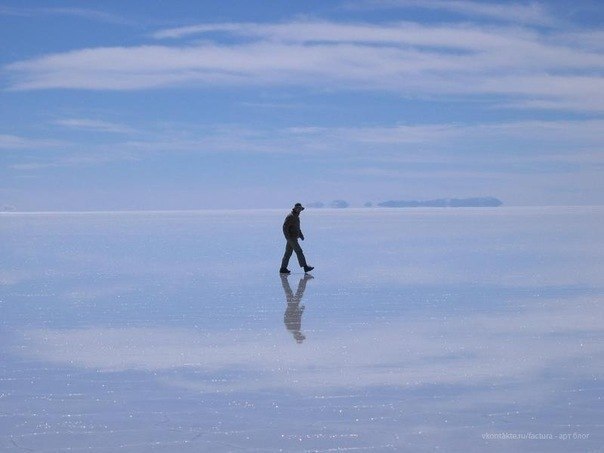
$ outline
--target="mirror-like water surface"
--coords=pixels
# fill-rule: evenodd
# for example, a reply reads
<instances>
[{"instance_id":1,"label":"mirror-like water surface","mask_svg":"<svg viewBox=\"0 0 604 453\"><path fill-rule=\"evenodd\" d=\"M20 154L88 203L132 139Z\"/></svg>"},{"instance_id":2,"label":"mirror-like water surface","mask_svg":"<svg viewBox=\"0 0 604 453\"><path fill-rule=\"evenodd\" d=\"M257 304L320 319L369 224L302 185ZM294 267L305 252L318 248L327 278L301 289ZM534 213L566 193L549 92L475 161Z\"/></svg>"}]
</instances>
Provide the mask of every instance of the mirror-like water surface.
<instances>
[{"instance_id":1,"label":"mirror-like water surface","mask_svg":"<svg viewBox=\"0 0 604 453\"><path fill-rule=\"evenodd\" d=\"M597 451L603 443L602 374L604 362L603 326L604 259L603 208L559 208L306 210L302 215L305 254L316 270L306 278L291 259L292 276L282 277L277 273L284 246L280 225L287 211L167 213L1 214L0 306L1 310L0 449L19 451L325 451L367 450L448 451Z\"/></svg>"}]
</instances>

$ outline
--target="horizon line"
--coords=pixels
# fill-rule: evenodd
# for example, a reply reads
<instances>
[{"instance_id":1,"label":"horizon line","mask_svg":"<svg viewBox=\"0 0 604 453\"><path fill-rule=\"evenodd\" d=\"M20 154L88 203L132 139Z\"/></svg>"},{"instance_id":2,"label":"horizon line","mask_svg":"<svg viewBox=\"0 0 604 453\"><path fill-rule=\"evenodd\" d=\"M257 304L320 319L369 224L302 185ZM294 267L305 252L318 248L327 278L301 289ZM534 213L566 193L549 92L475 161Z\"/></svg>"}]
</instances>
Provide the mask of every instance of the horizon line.
<instances>
[{"instance_id":1,"label":"horizon line","mask_svg":"<svg viewBox=\"0 0 604 453\"><path fill-rule=\"evenodd\" d=\"M60 210L38 211L0 211L0 216L5 215L31 215L52 214L56 215L65 214L144 214L183 213L215 213L240 211L238 212L277 211L292 209L288 207L281 208L212 208L190 209L162 209L158 210L154 209L145 209L133 210L129 209L103 210ZM314 208L306 208L315 211L348 211L357 210L361 211L380 210L438 210L485 209L526 208L599 208L604 207L604 204L595 205L581 204L574 205L506 205L494 207L492 206L469 206L451 207L447 206L441 207L422 206L414 207L382 207L378 206L364 207L357 207L335 208L330 207Z\"/></svg>"}]
</instances>

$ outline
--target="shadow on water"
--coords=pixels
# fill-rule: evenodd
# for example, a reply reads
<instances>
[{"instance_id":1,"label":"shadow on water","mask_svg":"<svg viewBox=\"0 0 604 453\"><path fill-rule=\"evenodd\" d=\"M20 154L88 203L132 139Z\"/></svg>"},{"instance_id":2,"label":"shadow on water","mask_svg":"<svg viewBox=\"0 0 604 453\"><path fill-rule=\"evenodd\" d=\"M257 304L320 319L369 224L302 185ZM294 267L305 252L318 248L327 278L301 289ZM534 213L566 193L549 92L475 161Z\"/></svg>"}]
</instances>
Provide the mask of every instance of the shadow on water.
<instances>
[{"instance_id":1,"label":"shadow on water","mask_svg":"<svg viewBox=\"0 0 604 453\"><path fill-rule=\"evenodd\" d=\"M306 337L301 331L302 316L305 306L300 304L305 291L307 282L315 277L307 273L299 281L296 292L294 295L288 280L288 276L282 274L280 277L285 294L287 303L287 307L284 316L284 322L287 329L293 336L297 343L302 343Z\"/></svg>"}]
</instances>

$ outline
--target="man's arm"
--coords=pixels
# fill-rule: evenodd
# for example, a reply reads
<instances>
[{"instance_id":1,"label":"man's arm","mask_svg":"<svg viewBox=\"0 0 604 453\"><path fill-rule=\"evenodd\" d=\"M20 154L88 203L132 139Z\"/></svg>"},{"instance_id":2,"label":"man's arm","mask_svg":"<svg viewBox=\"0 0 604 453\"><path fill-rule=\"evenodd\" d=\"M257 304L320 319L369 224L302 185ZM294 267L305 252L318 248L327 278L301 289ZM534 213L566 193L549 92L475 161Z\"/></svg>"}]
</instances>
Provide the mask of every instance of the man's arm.
<instances>
[{"instance_id":1,"label":"man's arm","mask_svg":"<svg viewBox=\"0 0 604 453\"><path fill-rule=\"evenodd\" d=\"M295 219L297 220L295 224L297 236L299 238L302 240L304 240L304 236L301 229L300 223L300 219L299 218Z\"/></svg>"}]
</instances>

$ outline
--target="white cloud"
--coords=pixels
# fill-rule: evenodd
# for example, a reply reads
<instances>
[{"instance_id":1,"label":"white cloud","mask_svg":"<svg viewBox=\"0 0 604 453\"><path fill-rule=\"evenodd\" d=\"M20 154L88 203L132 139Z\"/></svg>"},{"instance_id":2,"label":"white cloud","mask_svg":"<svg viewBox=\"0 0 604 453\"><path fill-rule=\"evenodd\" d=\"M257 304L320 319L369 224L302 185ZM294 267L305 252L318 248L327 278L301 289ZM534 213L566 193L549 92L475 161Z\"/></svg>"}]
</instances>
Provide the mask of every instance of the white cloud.
<instances>
[{"instance_id":1,"label":"white cloud","mask_svg":"<svg viewBox=\"0 0 604 453\"><path fill-rule=\"evenodd\" d=\"M479 312L441 318L419 318L412 316L371 325L359 324L355 330L331 330L326 334L320 331L309 334L303 348L293 342L284 328L258 333L242 331L225 332L184 329L129 327L125 328L35 329L22 332L16 354L32 359L107 372L134 370L153 372L178 368L192 368L212 373L232 369L246 370L240 379L235 378L219 382L201 379L186 382L187 386L203 391L265 390L292 386L301 391L315 391L341 388L360 389L375 386L418 387L429 384L461 384L477 386L498 381L530 382L554 367L563 375L574 375L576 367L560 367L569 360L591 363L584 370L587 376L601 365L602 346L596 342L586 342L579 348L574 341L558 341L566 335L597 330L602 309L592 298L582 298L563 304L550 304L548 311L527 302L525 310L486 315ZM468 335L468 325L474 326L472 335Z\"/></svg>"},{"instance_id":2,"label":"white cloud","mask_svg":"<svg viewBox=\"0 0 604 453\"><path fill-rule=\"evenodd\" d=\"M299 21L301 22L267 23L206 23L190 26L160 30L152 35L157 39L171 39L216 33L222 33L242 37L266 40L272 42L307 43L359 43L389 45L405 45L435 47L450 49L467 49L482 50L500 48L505 45L525 43L538 37L538 33L527 28L513 27L489 27L472 24L457 24L427 25L414 22L403 21L383 24L316 21Z\"/></svg>"},{"instance_id":3,"label":"white cloud","mask_svg":"<svg viewBox=\"0 0 604 453\"><path fill-rule=\"evenodd\" d=\"M54 148L65 145L65 142L51 139L40 139L17 136L18 135L0 134L0 149L5 149L9 150L22 149L50 148Z\"/></svg>"},{"instance_id":4,"label":"white cloud","mask_svg":"<svg viewBox=\"0 0 604 453\"><path fill-rule=\"evenodd\" d=\"M5 6L0 6L0 15L11 16L29 17L46 16L70 16L83 18L102 22L118 24L128 24L131 22L124 18L115 14L93 9L86 8L64 7L49 7L29 8Z\"/></svg>"},{"instance_id":5,"label":"white cloud","mask_svg":"<svg viewBox=\"0 0 604 453\"><path fill-rule=\"evenodd\" d=\"M25 171L53 168L74 167L86 167L103 165L114 162L125 161L134 161L139 159L128 152L111 152L96 148L95 152L90 152L86 154L78 153L53 157L47 157L37 160L12 164L9 168Z\"/></svg>"},{"instance_id":6,"label":"white cloud","mask_svg":"<svg viewBox=\"0 0 604 453\"><path fill-rule=\"evenodd\" d=\"M155 34L156 38L171 38L202 34L207 41L199 43L81 49L13 63L3 67L10 79L9 88L15 90L64 88L125 90L188 85L203 87L222 85L304 86L312 88L336 90L388 90L403 96L497 96L501 98L494 103L587 111L604 111L604 83L597 73L604 68L602 49L593 47L594 37L588 33L569 35L562 32L544 34L532 29L513 27L488 27L470 24L424 25L416 23L372 24L351 24L331 22L292 22L275 24L233 23L204 24L160 31ZM241 38L230 42L207 40L217 31Z\"/></svg>"},{"instance_id":7,"label":"white cloud","mask_svg":"<svg viewBox=\"0 0 604 453\"><path fill-rule=\"evenodd\" d=\"M113 123L105 121L80 118L68 118L54 121L54 124L70 128L113 133L131 133L135 131L130 127L125 125Z\"/></svg>"},{"instance_id":8,"label":"white cloud","mask_svg":"<svg viewBox=\"0 0 604 453\"><path fill-rule=\"evenodd\" d=\"M604 120L524 121L502 123L466 124L447 123L364 127L322 127L314 126L254 129L234 125L202 126L184 123L177 125L159 125L140 131L140 139L115 141L110 146L86 144L86 153L78 152L70 155L40 156L40 160L14 163L11 168L22 170L58 167L101 165L109 162L139 160L151 155L167 153L186 153L286 154L293 154L310 159L331 159L335 161L346 159L349 170L360 163L349 159L360 160L370 158L373 164L428 163L448 163L462 166L471 163L480 163L494 169L496 164L549 163L572 163L593 167L604 162L604 144L601 134ZM74 120L66 123L78 127L116 128L129 130L128 126ZM35 142L12 139L13 147L20 143L32 146ZM6 148L12 142L6 139ZM397 175L400 170L391 168ZM456 168L456 174L463 170ZM510 171L501 167L502 172Z\"/></svg>"},{"instance_id":9,"label":"white cloud","mask_svg":"<svg viewBox=\"0 0 604 453\"><path fill-rule=\"evenodd\" d=\"M504 36L504 29L500 29L495 33L495 29L488 29L477 26L446 24L448 25L424 25L412 22L399 22L391 24L353 23L342 23L322 21L304 21L271 24L249 23L207 23L161 30L152 35L157 39L172 39L214 33L223 33L241 37L260 39L272 42L307 43L329 42L334 43L367 43L386 45L407 45L440 47L452 49L470 48L477 49L496 46L516 40L516 37ZM529 34L524 29L524 35Z\"/></svg>"},{"instance_id":10,"label":"white cloud","mask_svg":"<svg viewBox=\"0 0 604 453\"><path fill-rule=\"evenodd\" d=\"M603 146L604 142L601 132L604 127L604 120L597 120L523 121L487 124L446 124L404 125L384 127L332 128L312 128L312 135L320 135L324 137L336 137L342 140L364 143L400 145L405 144L445 144L450 148L461 143L469 144L481 143L488 146L489 141L497 140L509 146L513 141L522 141L524 146L538 144L562 143L568 147L575 148L579 146ZM470 148L466 147L463 152L469 152Z\"/></svg>"},{"instance_id":11,"label":"white cloud","mask_svg":"<svg viewBox=\"0 0 604 453\"><path fill-rule=\"evenodd\" d=\"M371 127L293 127L278 129L250 129L233 126L223 126L212 128L203 128L181 125L177 139L170 130L155 130L146 140L131 140L115 144L114 148L142 154L179 152L208 153L287 154L303 155L307 157L343 159L370 157L375 162L413 161L418 162L475 162L479 159L492 163L535 161L546 162L550 156L557 161L573 161L580 156L590 156L580 160L585 164L601 162L604 142L601 135L604 120L585 120L581 121L526 121L490 124L450 124L402 125Z\"/></svg>"},{"instance_id":12,"label":"white cloud","mask_svg":"<svg viewBox=\"0 0 604 453\"><path fill-rule=\"evenodd\" d=\"M464 15L520 23L550 25L556 22L555 18L551 13L543 4L535 2L523 3L508 2L502 3L498 3L458 0L369 0L360 3L355 7L364 8L416 8L438 10L442 10Z\"/></svg>"}]
</instances>

